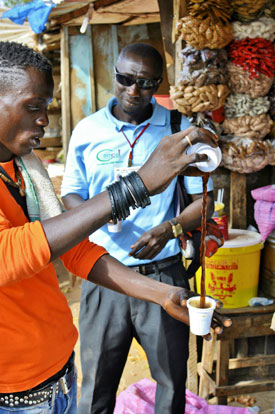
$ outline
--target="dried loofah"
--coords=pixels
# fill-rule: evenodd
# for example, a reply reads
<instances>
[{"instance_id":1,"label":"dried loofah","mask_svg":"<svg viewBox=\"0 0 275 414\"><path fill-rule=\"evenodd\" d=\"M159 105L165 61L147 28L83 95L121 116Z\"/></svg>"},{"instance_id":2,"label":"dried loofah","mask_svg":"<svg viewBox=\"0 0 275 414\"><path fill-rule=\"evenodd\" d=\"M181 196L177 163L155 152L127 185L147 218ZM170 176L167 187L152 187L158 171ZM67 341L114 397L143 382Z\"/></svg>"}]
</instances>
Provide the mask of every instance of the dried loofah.
<instances>
[{"instance_id":1,"label":"dried loofah","mask_svg":"<svg viewBox=\"0 0 275 414\"><path fill-rule=\"evenodd\" d=\"M246 94L230 94L226 99L224 113L226 118L231 118L238 117L246 115L250 115L253 116L262 114L268 112L270 106L270 102L267 96L263 97L256 98L254 99Z\"/></svg>"},{"instance_id":2,"label":"dried loofah","mask_svg":"<svg viewBox=\"0 0 275 414\"><path fill-rule=\"evenodd\" d=\"M227 70L229 78L228 83L229 87L233 93L244 93L248 95L252 98L256 98L264 96L268 93L273 83L274 77L270 78L263 74L261 74L257 77L250 79L250 74L242 68L235 65L230 61L227 65Z\"/></svg>"},{"instance_id":3,"label":"dried loofah","mask_svg":"<svg viewBox=\"0 0 275 414\"><path fill-rule=\"evenodd\" d=\"M273 1L267 0L231 0L231 6L233 10L233 20L239 20L239 21L244 23L253 21L260 17L264 12L264 9Z\"/></svg>"},{"instance_id":4,"label":"dried loofah","mask_svg":"<svg viewBox=\"0 0 275 414\"><path fill-rule=\"evenodd\" d=\"M236 135L240 137L245 137L249 138L253 140L261 140L271 131L272 121L269 115L264 114L253 116L247 115L240 117L233 118L227 119L222 123L223 132L226 134L231 134Z\"/></svg>"},{"instance_id":5,"label":"dried loofah","mask_svg":"<svg viewBox=\"0 0 275 414\"><path fill-rule=\"evenodd\" d=\"M179 82L178 86L170 86L170 96L173 102L176 109L185 115L190 115L194 112L199 112L212 111L219 108L223 106L227 95L229 94L229 90L226 85L208 85L200 87L181 85Z\"/></svg>"},{"instance_id":6,"label":"dried loofah","mask_svg":"<svg viewBox=\"0 0 275 414\"><path fill-rule=\"evenodd\" d=\"M270 141L254 141L248 138L242 138L234 136L222 135L220 138L220 144L223 156L221 165L230 170L242 173L250 173L258 171L262 169L266 166L271 163L273 157L270 155L273 149Z\"/></svg>"},{"instance_id":7,"label":"dried loofah","mask_svg":"<svg viewBox=\"0 0 275 414\"><path fill-rule=\"evenodd\" d=\"M199 50L207 48L213 49L217 49L222 48L229 44L232 39L232 29L231 24L224 24L220 22L215 23L211 17L209 17L203 20L198 19L191 16L186 16L177 21L176 32L176 38L180 37L188 44Z\"/></svg>"},{"instance_id":8,"label":"dried loofah","mask_svg":"<svg viewBox=\"0 0 275 414\"><path fill-rule=\"evenodd\" d=\"M187 11L190 16L200 19L205 19L210 16L216 22L220 22L226 24L229 22L232 10L228 1L229 0L189 0L187 7Z\"/></svg>"}]
</instances>

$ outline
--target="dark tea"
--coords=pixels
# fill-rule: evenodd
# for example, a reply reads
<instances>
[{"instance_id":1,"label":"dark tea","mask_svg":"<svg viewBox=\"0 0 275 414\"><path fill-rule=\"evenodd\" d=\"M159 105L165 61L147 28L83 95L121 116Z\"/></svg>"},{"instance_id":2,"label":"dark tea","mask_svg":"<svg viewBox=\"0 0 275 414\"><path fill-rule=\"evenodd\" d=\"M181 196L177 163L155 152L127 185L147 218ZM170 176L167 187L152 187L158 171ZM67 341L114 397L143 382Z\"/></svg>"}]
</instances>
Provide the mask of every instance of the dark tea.
<instances>
[{"instance_id":1,"label":"dark tea","mask_svg":"<svg viewBox=\"0 0 275 414\"><path fill-rule=\"evenodd\" d=\"M206 225L207 203L207 184L209 177L209 173L205 173L202 178L203 180L203 195L202 208L201 229L201 236L200 253L201 271L202 269L201 276L201 285L200 308L204 308L207 307L205 301L205 293L206 295L205 286L205 253L206 247L205 243L206 231Z\"/></svg>"},{"instance_id":2,"label":"dark tea","mask_svg":"<svg viewBox=\"0 0 275 414\"><path fill-rule=\"evenodd\" d=\"M197 299L193 299L195 300L190 301L190 305L197 308L202 308L200 302L201 301ZM211 303L207 302L206 301L203 307L204 308L211 308L212 304L211 306Z\"/></svg>"}]
</instances>

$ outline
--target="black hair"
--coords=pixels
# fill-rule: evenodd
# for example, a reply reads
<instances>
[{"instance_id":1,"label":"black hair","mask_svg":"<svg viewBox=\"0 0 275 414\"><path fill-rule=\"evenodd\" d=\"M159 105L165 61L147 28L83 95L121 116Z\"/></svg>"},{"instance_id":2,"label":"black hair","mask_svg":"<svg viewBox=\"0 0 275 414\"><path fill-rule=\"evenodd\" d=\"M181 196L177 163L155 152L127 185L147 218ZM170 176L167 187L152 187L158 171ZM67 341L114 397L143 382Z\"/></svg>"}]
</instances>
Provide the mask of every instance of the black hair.
<instances>
[{"instance_id":1,"label":"black hair","mask_svg":"<svg viewBox=\"0 0 275 414\"><path fill-rule=\"evenodd\" d=\"M21 44L14 42L8 42L0 41L0 91L4 91L6 87L18 79L21 75L23 70L25 70L30 67L33 67L42 72L45 72L48 76L52 77L52 66L50 61L46 57L30 48Z\"/></svg>"},{"instance_id":2,"label":"black hair","mask_svg":"<svg viewBox=\"0 0 275 414\"><path fill-rule=\"evenodd\" d=\"M129 54L133 54L142 57L150 58L154 62L156 66L159 70L159 76L161 77L163 69L163 59L160 53L159 53L157 49L150 45L145 43L135 43L125 46L121 51L118 60L124 57Z\"/></svg>"}]
</instances>

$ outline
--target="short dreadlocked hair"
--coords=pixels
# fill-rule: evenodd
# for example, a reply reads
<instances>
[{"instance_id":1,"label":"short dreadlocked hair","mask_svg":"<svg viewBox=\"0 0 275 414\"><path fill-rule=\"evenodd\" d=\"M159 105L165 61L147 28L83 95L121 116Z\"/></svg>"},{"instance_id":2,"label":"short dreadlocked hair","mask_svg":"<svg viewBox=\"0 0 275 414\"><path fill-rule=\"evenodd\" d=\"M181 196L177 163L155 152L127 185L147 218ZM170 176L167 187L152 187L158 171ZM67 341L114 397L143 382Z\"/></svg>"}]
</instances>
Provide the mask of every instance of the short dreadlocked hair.
<instances>
[{"instance_id":1,"label":"short dreadlocked hair","mask_svg":"<svg viewBox=\"0 0 275 414\"><path fill-rule=\"evenodd\" d=\"M8 42L0 41L0 92L6 91L6 88L19 78L22 73L22 70L25 70L30 67L33 67L42 72L45 72L48 76L52 76L52 66L50 61L46 57L30 48L21 44L14 42Z\"/></svg>"}]
</instances>

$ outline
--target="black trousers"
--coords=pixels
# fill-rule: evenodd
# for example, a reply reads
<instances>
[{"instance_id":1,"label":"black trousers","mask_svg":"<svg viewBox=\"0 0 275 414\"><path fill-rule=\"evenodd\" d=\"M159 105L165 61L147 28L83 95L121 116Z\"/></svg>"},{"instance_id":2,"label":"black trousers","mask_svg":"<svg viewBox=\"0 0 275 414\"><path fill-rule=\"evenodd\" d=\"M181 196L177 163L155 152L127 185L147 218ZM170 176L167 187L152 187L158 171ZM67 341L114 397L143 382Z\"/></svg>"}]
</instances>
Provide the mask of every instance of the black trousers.
<instances>
[{"instance_id":1,"label":"black trousers","mask_svg":"<svg viewBox=\"0 0 275 414\"><path fill-rule=\"evenodd\" d=\"M146 352L152 377L156 380L157 384L155 407L155 414L185 414L185 386L187 370L189 327L171 317L158 305L128 297L83 280L79 323L81 346L81 358L83 379L78 414L112 414L114 409L117 390L133 337L137 340ZM182 263L176 263L162 271L147 276L172 285L190 288Z\"/></svg>"}]
</instances>

